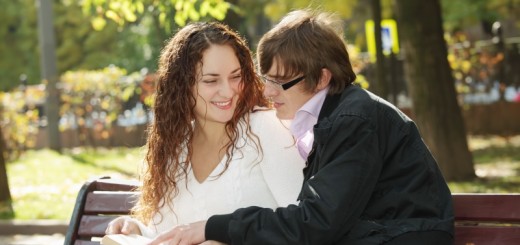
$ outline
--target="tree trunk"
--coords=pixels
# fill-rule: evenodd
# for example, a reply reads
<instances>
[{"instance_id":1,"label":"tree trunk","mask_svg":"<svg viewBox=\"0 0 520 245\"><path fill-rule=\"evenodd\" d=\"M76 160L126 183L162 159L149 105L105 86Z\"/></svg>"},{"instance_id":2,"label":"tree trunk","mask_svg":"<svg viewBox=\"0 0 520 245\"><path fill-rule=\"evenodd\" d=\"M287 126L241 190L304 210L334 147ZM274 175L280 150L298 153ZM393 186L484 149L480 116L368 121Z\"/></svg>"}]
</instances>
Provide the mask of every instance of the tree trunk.
<instances>
[{"instance_id":1,"label":"tree trunk","mask_svg":"<svg viewBox=\"0 0 520 245\"><path fill-rule=\"evenodd\" d=\"M1 127L0 128L0 217L5 218L11 218L15 215L12 207L10 190L7 175L6 163L4 155L5 149L4 139Z\"/></svg>"},{"instance_id":2,"label":"tree trunk","mask_svg":"<svg viewBox=\"0 0 520 245\"><path fill-rule=\"evenodd\" d=\"M39 0L41 1L36 1L38 6L38 22L40 51L40 60L42 77L42 81L46 81L46 94L45 113L47 117L47 124L49 148L58 152L61 152L61 145L59 127L59 121L60 117L59 112L60 103L59 98L59 92L57 88L58 77L56 65L56 51L55 34L53 24L53 1L47 0Z\"/></svg>"},{"instance_id":3,"label":"tree trunk","mask_svg":"<svg viewBox=\"0 0 520 245\"><path fill-rule=\"evenodd\" d=\"M447 180L467 180L475 177L472 157L468 147L465 128L461 111L457 102L457 96L451 71L447 58L447 49L443 34L440 0L428 0L424 1L410 0L394 0L399 26L399 30L404 60L405 75L413 105L414 116L424 139L430 148Z\"/></svg>"},{"instance_id":4,"label":"tree trunk","mask_svg":"<svg viewBox=\"0 0 520 245\"><path fill-rule=\"evenodd\" d=\"M376 52L376 79L377 77L375 93L381 97L388 100L388 86L387 82L385 78L385 58L383 54L382 46L381 21L382 20L381 15L381 5L380 0L371 0L371 4L372 14L374 22L374 32Z\"/></svg>"}]
</instances>

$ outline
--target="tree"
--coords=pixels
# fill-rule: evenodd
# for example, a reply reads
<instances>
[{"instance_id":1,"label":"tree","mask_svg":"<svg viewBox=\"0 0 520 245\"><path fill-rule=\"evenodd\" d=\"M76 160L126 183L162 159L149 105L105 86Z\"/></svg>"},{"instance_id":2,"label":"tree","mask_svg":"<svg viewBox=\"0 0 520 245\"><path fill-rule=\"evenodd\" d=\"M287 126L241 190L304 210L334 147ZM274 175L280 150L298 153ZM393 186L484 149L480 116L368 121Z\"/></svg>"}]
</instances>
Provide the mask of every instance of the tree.
<instances>
[{"instance_id":1,"label":"tree","mask_svg":"<svg viewBox=\"0 0 520 245\"><path fill-rule=\"evenodd\" d=\"M4 155L5 146L1 126L0 129L0 218L6 217L13 217L14 213L11 202L12 201L9 186L7 175L6 163Z\"/></svg>"},{"instance_id":2,"label":"tree","mask_svg":"<svg viewBox=\"0 0 520 245\"><path fill-rule=\"evenodd\" d=\"M34 0L20 0L16 1L3 1L0 10L0 37L2 41L0 44L0 52L2 59L0 59L0 74L2 74L0 81L0 90L5 91L20 85L19 79L22 74L26 75L29 84L39 81L40 72L39 69L39 58L37 55L38 51L36 25L37 19Z\"/></svg>"},{"instance_id":3,"label":"tree","mask_svg":"<svg viewBox=\"0 0 520 245\"><path fill-rule=\"evenodd\" d=\"M377 86L377 91L376 91L379 95L385 99L388 99L388 87L384 72L385 70L385 59L383 53L382 47L381 20L382 20L381 13L381 4L380 0L371 0L370 2L374 24L374 32L376 52L376 76L377 80L376 82Z\"/></svg>"},{"instance_id":4,"label":"tree","mask_svg":"<svg viewBox=\"0 0 520 245\"><path fill-rule=\"evenodd\" d=\"M99 30L103 29L106 24L106 19L110 19L122 26L126 24L138 21L147 12L152 12L157 15L160 25L166 29L171 30L172 25L185 26L187 21L197 21L209 17L221 20L226 16L227 11L230 7L229 3L223 0L173 0L167 1L145 0L113 0L109 1L105 0L86 0L82 2L84 13L89 13L93 16L92 23L95 29Z\"/></svg>"},{"instance_id":5,"label":"tree","mask_svg":"<svg viewBox=\"0 0 520 245\"><path fill-rule=\"evenodd\" d=\"M45 112L47 119L48 144L50 149L60 152L61 150L61 144L59 128L59 95L57 85L58 81L58 77L56 65L56 49L53 16L53 9L52 2L48 0L41 0L36 2L38 6L38 23L40 50L41 78L46 84L46 93Z\"/></svg>"},{"instance_id":6,"label":"tree","mask_svg":"<svg viewBox=\"0 0 520 245\"><path fill-rule=\"evenodd\" d=\"M454 82L447 58L447 49L443 34L440 0L423 1L409 0L394 0L398 20L401 43L404 56L405 74L413 106L413 112L417 123L426 143L430 146L432 152L436 158L447 180L461 180L475 177L472 158L468 148L465 129L461 111L457 103Z\"/></svg>"},{"instance_id":7,"label":"tree","mask_svg":"<svg viewBox=\"0 0 520 245\"><path fill-rule=\"evenodd\" d=\"M520 0L459 0L455 1L449 0L442 0L444 23L445 28L449 31L453 31L455 29L463 29L467 27L481 24L485 32L491 35L491 27L492 23L498 20L504 20L509 19L515 22L518 28L520 24Z\"/></svg>"}]
</instances>

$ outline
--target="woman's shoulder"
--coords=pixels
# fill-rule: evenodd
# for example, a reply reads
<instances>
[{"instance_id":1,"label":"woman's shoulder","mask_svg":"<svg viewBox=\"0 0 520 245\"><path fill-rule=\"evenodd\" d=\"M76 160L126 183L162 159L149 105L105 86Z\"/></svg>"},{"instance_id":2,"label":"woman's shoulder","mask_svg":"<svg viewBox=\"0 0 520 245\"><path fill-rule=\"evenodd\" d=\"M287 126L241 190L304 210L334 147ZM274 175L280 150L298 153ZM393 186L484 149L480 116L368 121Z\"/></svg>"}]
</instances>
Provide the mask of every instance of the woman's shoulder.
<instances>
[{"instance_id":1,"label":"woman's shoulder","mask_svg":"<svg viewBox=\"0 0 520 245\"><path fill-rule=\"evenodd\" d=\"M250 118L249 122L251 127L253 131L260 130L265 130L272 127L279 128L288 128L288 123L285 122L277 118L275 109L273 109L262 107L255 107L255 109L251 112L249 116Z\"/></svg>"},{"instance_id":2,"label":"woman's shoulder","mask_svg":"<svg viewBox=\"0 0 520 245\"><path fill-rule=\"evenodd\" d=\"M253 120L259 120L263 119L274 118L276 117L275 110L270 108L256 106L250 114L250 119Z\"/></svg>"}]
</instances>

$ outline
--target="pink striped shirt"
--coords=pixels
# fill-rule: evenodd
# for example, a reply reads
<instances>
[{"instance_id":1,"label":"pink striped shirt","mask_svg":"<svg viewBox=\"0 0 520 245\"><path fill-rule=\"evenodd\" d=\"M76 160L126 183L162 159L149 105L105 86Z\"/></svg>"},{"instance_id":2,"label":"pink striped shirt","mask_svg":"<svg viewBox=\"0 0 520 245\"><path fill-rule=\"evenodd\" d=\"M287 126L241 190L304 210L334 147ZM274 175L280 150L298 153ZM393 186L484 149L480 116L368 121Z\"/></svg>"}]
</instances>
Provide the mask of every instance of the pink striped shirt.
<instances>
[{"instance_id":1,"label":"pink striped shirt","mask_svg":"<svg viewBox=\"0 0 520 245\"><path fill-rule=\"evenodd\" d=\"M313 139L314 141L313 127L317 122L319 114L329 89L329 86L317 93L312 97L297 111L293 120L291 124L290 130L293 135L296 139L297 148L302 158L306 160L311 149L312 149Z\"/></svg>"}]
</instances>

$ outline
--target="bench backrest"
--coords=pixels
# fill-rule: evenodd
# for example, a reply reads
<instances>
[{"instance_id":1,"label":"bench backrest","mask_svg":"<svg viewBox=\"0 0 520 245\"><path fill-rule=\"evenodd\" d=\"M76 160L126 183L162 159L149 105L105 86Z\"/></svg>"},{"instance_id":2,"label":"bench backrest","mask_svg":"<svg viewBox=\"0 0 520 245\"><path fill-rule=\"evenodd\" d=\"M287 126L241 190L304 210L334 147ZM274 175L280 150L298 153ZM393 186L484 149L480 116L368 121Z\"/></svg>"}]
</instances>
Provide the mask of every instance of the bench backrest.
<instances>
[{"instance_id":1,"label":"bench backrest","mask_svg":"<svg viewBox=\"0 0 520 245\"><path fill-rule=\"evenodd\" d=\"M470 193L468 194L453 194L455 221L455 245L520 244L520 194L480 194ZM119 215L127 215L137 200L138 194L135 190L139 184L135 181L114 180L104 178L86 182L82 187L78 195L65 239L65 245L87 245L99 244L99 240L104 234L108 223Z\"/></svg>"},{"instance_id":2,"label":"bench backrest","mask_svg":"<svg viewBox=\"0 0 520 245\"><path fill-rule=\"evenodd\" d=\"M139 184L135 181L115 180L107 178L103 178L92 181L89 181L84 184L78 194L67 232L65 239L65 245L87 245L99 244L99 240L104 236L108 223L115 218L124 215L129 214L130 210L137 200L138 194L135 190Z\"/></svg>"},{"instance_id":3,"label":"bench backrest","mask_svg":"<svg viewBox=\"0 0 520 245\"><path fill-rule=\"evenodd\" d=\"M478 194L473 193L469 194L453 194L455 221L455 245L475 245L498 244L502 245L513 244L520 244L520 194Z\"/></svg>"}]
</instances>

